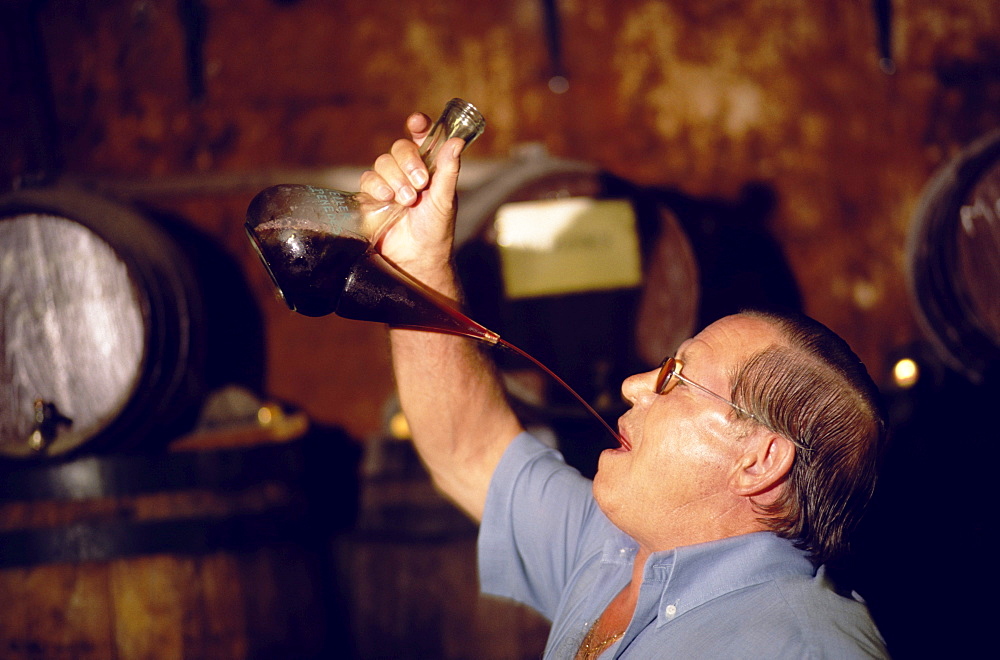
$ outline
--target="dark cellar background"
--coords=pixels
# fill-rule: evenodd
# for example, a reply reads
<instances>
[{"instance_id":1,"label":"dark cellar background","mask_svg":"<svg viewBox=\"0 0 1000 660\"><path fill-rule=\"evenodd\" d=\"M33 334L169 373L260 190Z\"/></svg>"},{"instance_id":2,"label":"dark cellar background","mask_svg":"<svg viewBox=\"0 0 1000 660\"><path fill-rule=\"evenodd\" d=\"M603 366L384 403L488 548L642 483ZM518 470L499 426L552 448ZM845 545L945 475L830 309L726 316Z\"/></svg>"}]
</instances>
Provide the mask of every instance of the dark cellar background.
<instances>
[{"instance_id":1,"label":"dark cellar background","mask_svg":"<svg viewBox=\"0 0 1000 660\"><path fill-rule=\"evenodd\" d=\"M507 2L347 0L0 0L0 194L64 188L129 205L174 236L196 263L195 278L206 305L206 392L235 382L308 424L290 457L250 432L234 453L171 453L166 462L114 464L127 443L103 439L101 474L131 474L138 469L207 474L228 507L244 507L228 496L266 482L260 501L307 502L301 527L274 533L250 550L172 546L76 561L30 554L0 566L0 658L324 657L333 650L358 657L537 658L545 642L545 624L527 610L476 596L472 528L434 495L412 457L392 437L393 390L384 327L329 317L312 319L290 313L279 300L244 235L243 216L253 194L270 183L296 179L352 190L360 171L401 133L404 116L417 108L433 115L453 96L471 100L487 117L488 130L469 152L461 199L471 209L499 176L531 158L560 158L596 169L550 184L605 197L625 190L684 233L697 266L692 287L668 300L598 297L503 310L489 274L468 266L470 308L488 325L528 315L557 325L562 348L535 346L569 380L597 398L615 390L619 367L642 367L669 340L650 335L692 329L744 305L798 306L848 339L886 395L893 438L880 488L844 571L869 604L896 657L969 656L983 649L993 617L992 536L997 433L990 417L997 400L998 174L991 179L992 225L948 244L960 207L941 191L965 193L982 160L996 161L1000 111L1000 6L987 0L766 2L761 0L511 0ZM51 501L23 492L48 465L6 466L0 530L11 547L24 529L134 515L146 484L104 512L35 514ZM577 337L579 315L639 325L634 355L613 354L607 336ZM916 359L922 376L912 388L898 385L891 370L902 356ZM462 264L490 263L473 240ZM691 324L647 321L650 307ZM513 337L540 332L527 321L507 328ZM595 356L578 374L571 371L581 355ZM586 471L590 455L567 447ZM478 229L490 214L465 220ZM576 419L553 425L572 432Z\"/></svg>"}]
</instances>

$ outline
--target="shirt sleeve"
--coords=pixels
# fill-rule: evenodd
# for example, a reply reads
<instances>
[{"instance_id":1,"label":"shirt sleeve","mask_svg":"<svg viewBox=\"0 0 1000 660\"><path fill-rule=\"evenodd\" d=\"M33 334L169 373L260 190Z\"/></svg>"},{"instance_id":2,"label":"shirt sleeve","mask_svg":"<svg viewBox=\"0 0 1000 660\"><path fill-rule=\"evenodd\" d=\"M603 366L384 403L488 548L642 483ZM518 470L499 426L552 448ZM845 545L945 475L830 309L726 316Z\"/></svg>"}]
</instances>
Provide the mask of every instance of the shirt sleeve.
<instances>
[{"instance_id":1,"label":"shirt sleeve","mask_svg":"<svg viewBox=\"0 0 1000 660\"><path fill-rule=\"evenodd\" d=\"M479 534L478 545L480 586L483 592L514 599L532 607L551 620L558 606L561 594L574 568L585 558L600 551L600 541L601 535L589 532L610 525L595 503L592 493L592 482L566 463L558 452L546 446L529 434L523 432L509 446L492 478Z\"/></svg>"}]
</instances>

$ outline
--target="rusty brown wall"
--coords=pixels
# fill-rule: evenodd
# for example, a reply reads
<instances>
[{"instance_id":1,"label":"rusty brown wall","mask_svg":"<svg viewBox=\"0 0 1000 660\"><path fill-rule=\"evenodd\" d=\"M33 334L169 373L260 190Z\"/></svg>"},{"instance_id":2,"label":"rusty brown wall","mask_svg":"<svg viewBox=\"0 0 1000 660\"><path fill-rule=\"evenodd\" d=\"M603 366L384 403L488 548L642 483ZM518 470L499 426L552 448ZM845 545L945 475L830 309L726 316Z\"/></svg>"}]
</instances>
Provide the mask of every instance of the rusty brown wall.
<instances>
[{"instance_id":1,"label":"rusty brown wall","mask_svg":"<svg viewBox=\"0 0 1000 660\"><path fill-rule=\"evenodd\" d=\"M244 180L266 170L366 164L401 132L402 119L413 108L433 113L453 95L473 100L489 118L488 132L475 147L475 157L503 158L520 142L541 142L557 155L590 161L637 183L678 188L689 195L734 198L750 181L770 186L779 200L771 224L801 287L807 311L847 337L882 382L888 353L917 336L905 283L907 231L926 180L951 154L1000 121L1000 6L993 2L896 0L892 28L896 73L880 71L873 3L864 1L779 2L772 0L563 0L557 3L567 93L555 94L547 87L552 58L546 41L545 2L444 0L198 0L48 0L36 12L54 96L63 174L117 180L166 182L153 201L172 207L217 238L244 266L264 311L268 335L268 387L274 395L303 406L318 420L343 424L358 437L376 431L391 384L381 329L334 319L300 319L278 305L242 234L241 215L253 190L236 187L212 193L172 182ZM205 33L200 44L202 93L191 86L183 9L203 12Z\"/></svg>"}]
</instances>

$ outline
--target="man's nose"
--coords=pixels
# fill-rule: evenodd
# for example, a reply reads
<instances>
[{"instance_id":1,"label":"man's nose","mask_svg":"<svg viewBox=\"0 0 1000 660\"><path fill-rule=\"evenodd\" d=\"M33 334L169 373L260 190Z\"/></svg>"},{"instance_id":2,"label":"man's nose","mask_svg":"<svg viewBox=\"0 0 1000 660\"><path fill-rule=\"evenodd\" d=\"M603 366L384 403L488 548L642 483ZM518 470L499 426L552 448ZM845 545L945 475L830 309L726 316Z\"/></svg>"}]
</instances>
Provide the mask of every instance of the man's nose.
<instances>
[{"instance_id":1,"label":"man's nose","mask_svg":"<svg viewBox=\"0 0 1000 660\"><path fill-rule=\"evenodd\" d=\"M638 373L627 378L623 381L621 389L623 398L629 403L634 406L644 396L655 395L654 389L657 372L655 369L648 372Z\"/></svg>"}]
</instances>

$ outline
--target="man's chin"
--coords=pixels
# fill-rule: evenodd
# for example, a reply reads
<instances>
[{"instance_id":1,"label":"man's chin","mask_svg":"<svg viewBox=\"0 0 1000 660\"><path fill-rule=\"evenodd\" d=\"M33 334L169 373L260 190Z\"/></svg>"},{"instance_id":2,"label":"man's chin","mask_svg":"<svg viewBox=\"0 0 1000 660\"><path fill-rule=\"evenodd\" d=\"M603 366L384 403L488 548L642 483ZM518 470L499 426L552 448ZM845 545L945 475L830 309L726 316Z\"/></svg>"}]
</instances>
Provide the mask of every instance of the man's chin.
<instances>
[{"instance_id":1,"label":"man's chin","mask_svg":"<svg viewBox=\"0 0 1000 660\"><path fill-rule=\"evenodd\" d=\"M614 491L615 483L615 479L613 476L614 468L608 463L618 457L613 454L628 453L615 449L608 449L601 453L598 463L592 486L593 494L599 505Z\"/></svg>"}]
</instances>

